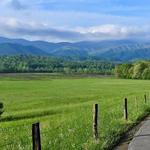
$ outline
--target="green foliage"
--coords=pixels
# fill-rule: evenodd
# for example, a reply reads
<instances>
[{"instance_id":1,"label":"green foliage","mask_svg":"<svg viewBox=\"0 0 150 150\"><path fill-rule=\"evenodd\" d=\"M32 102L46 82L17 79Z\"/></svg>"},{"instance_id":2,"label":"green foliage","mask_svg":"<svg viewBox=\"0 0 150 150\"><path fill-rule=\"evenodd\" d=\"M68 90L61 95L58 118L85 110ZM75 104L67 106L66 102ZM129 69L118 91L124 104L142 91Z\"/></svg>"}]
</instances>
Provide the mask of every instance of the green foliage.
<instances>
[{"instance_id":1,"label":"green foliage","mask_svg":"<svg viewBox=\"0 0 150 150\"><path fill-rule=\"evenodd\" d=\"M131 75L133 71L132 69L132 65L130 64L124 64L120 65L117 65L115 69L115 72L117 77L126 78L131 78Z\"/></svg>"},{"instance_id":2,"label":"green foliage","mask_svg":"<svg viewBox=\"0 0 150 150\"><path fill-rule=\"evenodd\" d=\"M142 74L142 78L145 79L150 79L150 68L145 68Z\"/></svg>"},{"instance_id":3,"label":"green foliage","mask_svg":"<svg viewBox=\"0 0 150 150\"><path fill-rule=\"evenodd\" d=\"M19 55L21 56L6 56L0 57L0 72L3 73L7 73L34 72L40 72L59 73L65 73L69 74L74 73L89 73L108 74L113 74L113 70L115 66L113 63L104 62L98 61L68 61L62 60L55 58L50 57L34 56L25 56Z\"/></svg>"},{"instance_id":4,"label":"green foliage","mask_svg":"<svg viewBox=\"0 0 150 150\"><path fill-rule=\"evenodd\" d=\"M116 76L118 77L132 79L150 79L150 61L143 61L141 62L137 62L130 64L123 64L116 66L115 71Z\"/></svg>"},{"instance_id":5,"label":"green foliage","mask_svg":"<svg viewBox=\"0 0 150 150\"><path fill-rule=\"evenodd\" d=\"M147 66L147 63L145 62L138 62L140 63L136 63L134 66L133 70L133 74L132 78L137 79L141 79L142 78L142 74L144 70ZM144 78L145 78L145 77L144 76Z\"/></svg>"}]
</instances>

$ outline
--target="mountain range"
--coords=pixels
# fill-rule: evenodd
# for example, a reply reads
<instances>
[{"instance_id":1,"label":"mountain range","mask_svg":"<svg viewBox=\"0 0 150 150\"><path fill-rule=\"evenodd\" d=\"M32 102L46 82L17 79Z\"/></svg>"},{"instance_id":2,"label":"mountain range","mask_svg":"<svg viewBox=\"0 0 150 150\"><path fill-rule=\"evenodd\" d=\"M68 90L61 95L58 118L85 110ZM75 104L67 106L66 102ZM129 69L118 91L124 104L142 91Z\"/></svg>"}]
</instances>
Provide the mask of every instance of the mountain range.
<instances>
[{"instance_id":1,"label":"mountain range","mask_svg":"<svg viewBox=\"0 0 150 150\"><path fill-rule=\"evenodd\" d=\"M27 55L48 56L52 56L65 59L74 60L83 60L88 59L101 60L116 61L120 62L125 61L132 61L142 59L150 59L150 42L145 41L127 40L129 39L122 40L118 40L96 41L85 41L73 43L65 42L56 43L41 41L30 41L22 39L12 39L1 37L0 38L0 56L7 55Z\"/></svg>"}]
</instances>

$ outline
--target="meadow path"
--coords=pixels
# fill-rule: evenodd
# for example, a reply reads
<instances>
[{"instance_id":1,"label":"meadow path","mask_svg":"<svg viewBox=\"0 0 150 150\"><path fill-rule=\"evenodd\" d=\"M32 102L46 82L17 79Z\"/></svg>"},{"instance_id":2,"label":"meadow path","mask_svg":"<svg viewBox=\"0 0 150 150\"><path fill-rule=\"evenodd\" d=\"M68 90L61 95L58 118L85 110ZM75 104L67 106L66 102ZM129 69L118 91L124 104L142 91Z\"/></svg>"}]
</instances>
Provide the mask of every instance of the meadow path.
<instances>
[{"instance_id":1,"label":"meadow path","mask_svg":"<svg viewBox=\"0 0 150 150\"><path fill-rule=\"evenodd\" d=\"M150 150L150 117L148 117L144 122L140 129L138 131L135 135L133 139L130 143L128 147L128 150Z\"/></svg>"}]
</instances>

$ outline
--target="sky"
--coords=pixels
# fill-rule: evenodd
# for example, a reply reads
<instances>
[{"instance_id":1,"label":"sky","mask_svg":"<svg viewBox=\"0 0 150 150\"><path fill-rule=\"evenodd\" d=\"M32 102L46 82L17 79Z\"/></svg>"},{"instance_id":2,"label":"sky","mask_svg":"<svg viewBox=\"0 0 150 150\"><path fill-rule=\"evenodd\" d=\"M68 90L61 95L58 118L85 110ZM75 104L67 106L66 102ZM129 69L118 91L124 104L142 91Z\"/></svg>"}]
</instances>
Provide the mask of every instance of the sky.
<instances>
[{"instance_id":1,"label":"sky","mask_svg":"<svg viewBox=\"0 0 150 150\"><path fill-rule=\"evenodd\" d=\"M13 38L22 38L30 40L41 40L53 42L62 42L66 41L70 42L83 41L88 41L116 39L133 39L137 38L142 39L149 39L150 33L150 0L0 0L0 36L4 37Z\"/></svg>"}]
</instances>

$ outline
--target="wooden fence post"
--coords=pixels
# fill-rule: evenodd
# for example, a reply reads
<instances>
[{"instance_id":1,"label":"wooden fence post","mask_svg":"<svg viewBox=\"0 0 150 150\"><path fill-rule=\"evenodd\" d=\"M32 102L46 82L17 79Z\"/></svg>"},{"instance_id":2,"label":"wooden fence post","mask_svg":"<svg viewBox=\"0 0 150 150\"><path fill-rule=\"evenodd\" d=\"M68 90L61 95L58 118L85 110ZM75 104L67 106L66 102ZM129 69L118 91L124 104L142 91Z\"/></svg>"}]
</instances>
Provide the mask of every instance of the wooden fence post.
<instances>
[{"instance_id":1,"label":"wooden fence post","mask_svg":"<svg viewBox=\"0 0 150 150\"><path fill-rule=\"evenodd\" d=\"M41 143L40 134L40 130L39 123L36 123L32 124L32 138L33 146L33 150L41 150Z\"/></svg>"},{"instance_id":2,"label":"wooden fence post","mask_svg":"<svg viewBox=\"0 0 150 150\"><path fill-rule=\"evenodd\" d=\"M128 102L127 98L125 98L124 105L124 116L125 120L128 120Z\"/></svg>"},{"instance_id":3,"label":"wooden fence post","mask_svg":"<svg viewBox=\"0 0 150 150\"><path fill-rule=\"evenodd\" d=\"M135 102L136 112L138 112L138 107L137 96L135 98Z\"/></svg>"},{"instance_id":4,"label":"wooden fence post","mask_svg":"<svg viewBox=\"0 0 150 150\"><path fill-rule=\"evenodd\" d=\"M146 94L144 95L145 105L147 102L147 98Z\"/></svg>"},{"instance_id":5,"label":"wooden fence post","mask_svg":"<svg viewBox=\"0 0 150 150\"><path fill-rule=\"evenodd\" d=\"M93 136L97 141L98 137L98 104L94 104L93 107Z\"/></svg>"}]
</instances>

